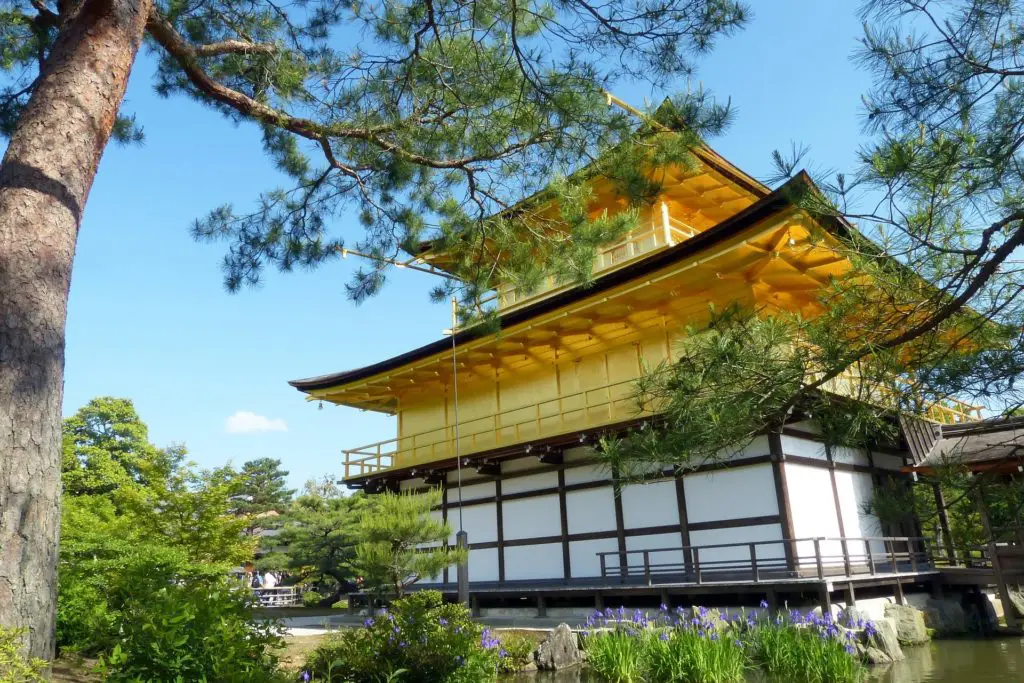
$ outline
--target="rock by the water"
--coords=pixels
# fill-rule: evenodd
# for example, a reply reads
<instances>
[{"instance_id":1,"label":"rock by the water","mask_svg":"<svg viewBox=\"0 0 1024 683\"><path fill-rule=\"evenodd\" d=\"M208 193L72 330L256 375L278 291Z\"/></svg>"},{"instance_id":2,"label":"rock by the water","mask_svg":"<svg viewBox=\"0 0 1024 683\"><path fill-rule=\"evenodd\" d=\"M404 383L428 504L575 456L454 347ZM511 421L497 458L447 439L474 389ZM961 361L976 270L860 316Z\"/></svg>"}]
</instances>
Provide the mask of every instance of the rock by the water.
<instances>
[{"instance_id":1,"label":"rock by the water","mask_svg":"<svg viewBox=\"0 0 1024 683\"><path fill-rule=\"evenodd\" d=\"M873 622L874 630L874 634L869 643L869 647L873 647L879 650L887 656L892 661L901 661L905 659L905 656L900 645L895 622L891 619L887 617Z\"/></svg>"},{"instance_id":2,"label":"rock by the water","mask_svg":"<svg viewBox=\"0 0 1024 683\"><path fill-rule=\"evenodd\" d=\"M890 664L894 661L890 656L881 650L872 646L868 646L864 652L864 657L870 665L883 665Z\"/></svg>"},{"instance_id":3,"label":"rock by the water","mask_svg":"<svg viewBox=\"0 0 1024 683\"><path fill-rule=\"evenodd\" d=\"M1000 626L994 607L984 594L966 593L963 598L962 605L964 609L968 631L986 633L995 630Z\"/></svg>"},{"instance_id":4,"label":"rock by the water","mask_svg":"<svg viewBox=\"0 0 1024 683\"><path fill-rule=\"evenodd\" d=\"M892 619L895 623L898 639L901 645L917 645L925 643L930 639L926 627L923 612L909 605L888 604L885 608L884 614L887 619Z\"/></svg>"},{"instance_id":5,"label":"rock by the water","mask_svg":"<svg viewBox=\"0 0 1024 683\"><path fill-rule=\"evenodd\" d=\"M839 619L839 623L850 628L859 628L861 624L870 621L869 616L854 606L848 606L840 612Z\"/></svg>"},{"instance_id":6,"label":"rock by the water","mask_svg":"<svg viewBox=\"0 0 1024 683\"><path fill-rule=\"evenodd\" d=\"M937 633L943 635L959 635L967 632L967 620L963 606L957 600L929 598L925 604L924 615L925 626L932 629Z\"/></svg>"},{"instance_id":7,"label":"rock by the water","mask_svg":"<svg viewBox=\"0 0 1024 683\"><path fill-rule=\"evenodd\" d=\"M1024 592L1012 589L1008 591L1015 615L1019 619L1024 618Z\"/></svg>"},{"instance_id":8,"label":"rock by the water","mask_svg":"<svg viewBox=\"0 0 1024 683\"><path fill-rule=\"evenodd\" d=\"M578 665L583 661L576 634L572 631L568 625L563 623L558 625L544 641L540 643L535 652L535 661L539 670L559 670L573 667Z\"/></svg>"}]
</instances>

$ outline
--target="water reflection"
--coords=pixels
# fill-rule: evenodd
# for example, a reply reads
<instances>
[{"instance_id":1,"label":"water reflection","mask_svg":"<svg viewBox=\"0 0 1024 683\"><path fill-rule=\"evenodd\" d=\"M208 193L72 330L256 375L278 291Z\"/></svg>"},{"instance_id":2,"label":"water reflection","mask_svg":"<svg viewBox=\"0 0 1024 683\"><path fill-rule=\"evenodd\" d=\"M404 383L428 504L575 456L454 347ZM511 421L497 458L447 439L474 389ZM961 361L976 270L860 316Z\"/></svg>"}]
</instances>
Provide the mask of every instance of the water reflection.
<instances>
[{"instance_id":1,"label":"water reflection","mask_svg":"<svg viewBox=\"0 0 1024 683\"><path fill-rule=\"evenodd\" d=\"M936 641L927 646L905 649L906 660L887 667L873 669L868 678L869 683L1017 683L1024 680L1024 639L997 639L984 641L970 640L956 640ZM520 675L503 679L502 683L601 683L599 679L587 670L576 669L555 674ZM753 675L750 680L754 683L764 683L764 677Z\"/></svg>"}]
</instances>

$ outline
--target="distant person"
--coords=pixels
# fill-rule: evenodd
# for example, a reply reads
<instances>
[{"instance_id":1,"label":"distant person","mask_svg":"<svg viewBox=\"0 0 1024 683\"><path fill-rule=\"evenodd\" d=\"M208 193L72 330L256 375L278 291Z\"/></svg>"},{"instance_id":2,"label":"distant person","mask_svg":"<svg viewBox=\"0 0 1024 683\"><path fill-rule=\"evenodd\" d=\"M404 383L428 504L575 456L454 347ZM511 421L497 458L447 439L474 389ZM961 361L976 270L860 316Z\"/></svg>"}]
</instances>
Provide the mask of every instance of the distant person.
<instances>
[{"instance_id":1,"label":"distant person","mask_svg":"<svg viewBox=\"0 0 1024 683\"><path fill-rule=\"evenodd\" d=\"M277 579L271 571L267 571L263 578L263 588L275 588L278 583Z\"/></svg>"},{"instance_id":2,"label":"distant person","mask_svg":"<svg viewBox=\"0 0 1024 683\"><path fill-rule=\"evenodd\" d=\"M260 575L258 572L254 572L251 583L251 588L257 589L262 587L262 580Z\"/></svg>"}]
</instances>

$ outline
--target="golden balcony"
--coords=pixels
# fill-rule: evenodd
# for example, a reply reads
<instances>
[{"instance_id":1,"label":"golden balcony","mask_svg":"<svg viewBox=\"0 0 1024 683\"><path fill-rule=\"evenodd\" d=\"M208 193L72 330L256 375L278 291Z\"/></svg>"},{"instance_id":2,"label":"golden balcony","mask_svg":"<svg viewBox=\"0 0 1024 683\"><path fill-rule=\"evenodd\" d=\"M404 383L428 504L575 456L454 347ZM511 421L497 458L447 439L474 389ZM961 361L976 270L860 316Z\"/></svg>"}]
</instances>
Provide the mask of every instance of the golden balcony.
<instances>
[{"instance_id":1,"label":"golden balcony","mask_svg":"<svg viewBox=\"0 0 1024 683\"><path fill-rule=\"evenodd\" d=\"M465 456L507 446L622 422L649 414L639 410L633 396L634 380L630 379L565 395L536 403L503 410L494 414L462 421L458 426L459 455ZM393 469L400 469L440 462L454 457L456 436L454 424L398 437L344 451L345 480Z\"/></svg>"},{"instance_id":2,"label":"golden balcony","mask_svg":"<svg viewBox=\"0 0 1024 683\"><path fill-rule=\"evenodd\" d=\"M641 217L639 225L622 239L600 251L595 259L593 271L596 275L628 265L653 253L676 245L698 234L698 229L671 215L668 204L662 200L652 210ZM503 313L576 286L572 283L559 283L554 277L547 277L539 288L529 293L520 292L510 285L500 286L495 294L485 299L481 304L497 301L498 308Z\"/></svg>"}]
</instances>

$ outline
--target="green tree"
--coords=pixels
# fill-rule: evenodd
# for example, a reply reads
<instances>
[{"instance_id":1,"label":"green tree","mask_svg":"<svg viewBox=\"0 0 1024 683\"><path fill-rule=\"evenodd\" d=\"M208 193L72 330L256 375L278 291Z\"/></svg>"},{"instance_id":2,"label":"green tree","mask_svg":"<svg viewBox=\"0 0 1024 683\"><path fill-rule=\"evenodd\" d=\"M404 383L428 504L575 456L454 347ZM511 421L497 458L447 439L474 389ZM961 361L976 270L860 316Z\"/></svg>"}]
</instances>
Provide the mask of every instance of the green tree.
<instances>
[{"instance_id":1,"label":"green tree","mask_svg":"<svg viewBox=\"0 0 1024 683\"><path fill-rule=\"evenodd\" d=\"M222 579L228 569L253 556L255 540L242 534L247 520L232 514L239 483L238 473L228 467L202 472L186 461L184 448L159 449L147 440L147 428L126 399L95 399L65 423L66 434L86 457L74 457L75 467L65 467L64 477L81 485L64 496L62 515L57 637L62 646L76 647L91 653L104 651L116 643L119 616L127 600L138 600L142 587L125 585L122 577L157 572L162 576L197 577L212 580Z\"/></svg>"},{"instance_id":2,"label":"green tree","mask_svg":"<svg viewBox=\"0 0 1024 683\"><path fill-rule=\"evenodd\" d=\"M249 519L245 532L251 535L263 528L271 528L278 525L268 513L279 515L287 510L295 491L287 488L287 471L281 470L281 460L269 458L261 458L244 463L239 474L238 492L235 497L235 512Z\"/></svg>"},{"instance_id":3,"label":"green tree","mask_svg":"<svg viewBox=\"0 0 1024 683\"><path fill-rule=\"evenodd\" d=\"M62 463L62 478L65 495L106 494L124 486L146 486L149 482L162 480L182 461L183 453L179 446L161 450L149 442L147 427L137 413L131 400L98 396L64 421L64 445Z\"/></svg>"},{"instance_id":4,"label":"green tree","mask_svg":"<svg viewBox=\"0 0 1024 683\"><path fill-rule=\"evenodd\" d=\"M288 566L306 580L319 584L323 589L339 592L353 579L352 561L354 561L358 527L363 513L373 503L363 494L343 495L336 485L324 486L313 480L306 483L304 494L297 497L284 517L275 544L286 548L286 557L269 560L280 566ZM324 483L331 483L325 477Z\"/></svg>"},{"instance_id":5,"label":"green tree","mask_svg":"<svg viewBox=\"0 0 1024 683\"><path fill-rule=\"evenodd\" d=\"M383 493L370 498L371 503L362 513L357 526L355 536L357 543L353 567L363 578L368 587L392 590L397 598L403 597L406 588L423 578L436 577L447 567L464 560L466 551L448 546L447 542L452 533L451 526L431 516L431 511L440 503L441 493L435 489L423 494Z\"/></svg>"},{"instance_id":6,"label":"green tree","mask_svg":"<svg viewBox=\"0 0 1024 683\"><path fill-rule=\"evenodd\" d=\"M716 313L708 329L695 331L681 346L678 362L652 369L638 389L638 399L668 409L660 427L607 443L608 459L624 469L640 472L658 462L687 467L744 446L754 435L779 428L794 412L816 417L832 442L865 445L892 437L896 413L921 414L928 405L955 399L987 406L995 412L1012 410L1024 403L1019 377L1024 367L1024 271L1014 256L1024 241L1024 116L1023 5L1002 0L869 0L863 3L865 31L858 59L875 75L875 86L865 98L867 139L854 172L817 179L816 187L796 171L806 151L776 155L776 181L797 206L833 226L840 239L829 244L854 265L848 274L823 280L816 295L798 299L795 312L761 311ZM849 395L862 401L841 401L832 390L841 377ZM824 242L819 233L805 245L810 249Z\"/></svg>"},{"instance_id":7,"label":"green tree","mask_svg":"<svg viewBox=\"0 0 1024 683\"><path fill-rule=\"evenodd\" d=\"M5 0L0 11L0 64L6 76L0 91L0 131L10 137L0 171L0 400L6 426L0 433L0 585L22 585L22 590L0 592L0 624L29 627L32 654L50 656L57 537L63 354L67 299L77 233L102 152L111 138L129 142L142 136L132 116L119 111L138 49L145 38L156 56L155 86L160 94L189 96L234 121L260 125L266 152L293 183L265 192L250 210L223 205L195 223L197 237L233 240L225 264L229 289L256 281L266 263L286 270L338 258L343 236L329 230L332 217L346 208L357 212L365 231L353 241L377 263L358 274L349 291L357 300L376 292L385 280L386 257L419 256L420 241L429 238L449 253L467 297L475 299L499 277L529 288L540 280L539 263L562 277L586 280L597 245L617 238L636 215L590 218L582 179L562 180L551 187L561 215L506 209L545 185L552 174L565 176L615 146L606 163L632 205L641 205L655 190L637 171L646 160L685 159L688 144L726 124L729 108L713 106L702 92L679 100L682 127L677 135L624 146L635 131L626 116L607 107L602 90L637 78L659 87L693 72L694 59L744 23L747 11L738 0L568 0L556 3L443 0L372 3L315 1L290 5L263 1L186 3L166 0Z\"/></svg>"}]
</instances>

